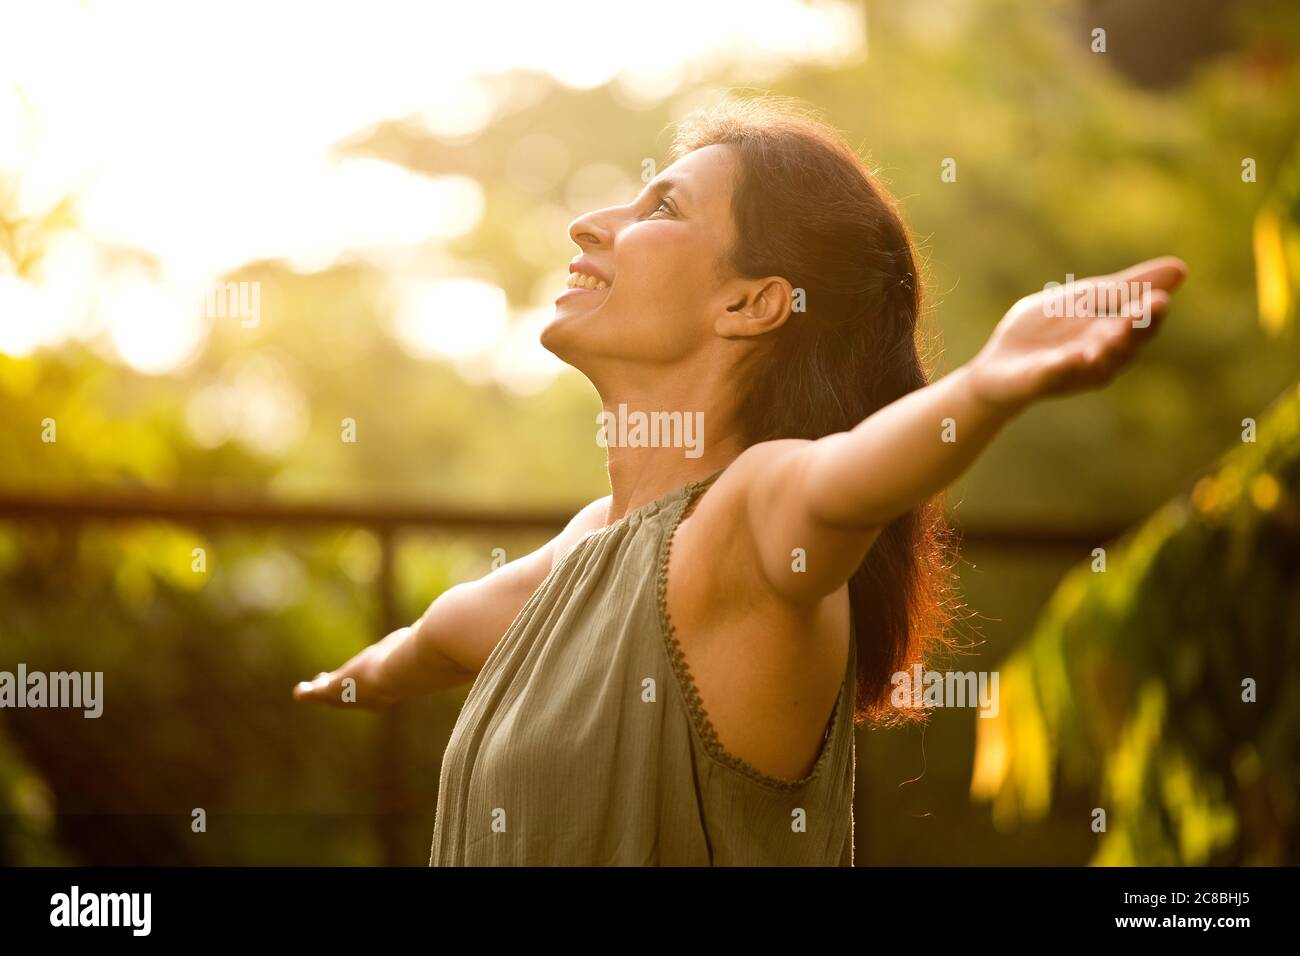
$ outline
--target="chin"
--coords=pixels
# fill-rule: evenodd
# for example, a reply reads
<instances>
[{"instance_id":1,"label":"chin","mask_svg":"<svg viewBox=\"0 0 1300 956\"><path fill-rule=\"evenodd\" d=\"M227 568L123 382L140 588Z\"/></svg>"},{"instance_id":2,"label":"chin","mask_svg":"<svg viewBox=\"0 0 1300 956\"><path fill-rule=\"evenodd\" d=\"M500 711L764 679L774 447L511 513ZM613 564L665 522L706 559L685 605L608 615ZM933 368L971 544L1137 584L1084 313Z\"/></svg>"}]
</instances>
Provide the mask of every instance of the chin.
<instances>
[{"instance_id":1,"label":"chin","mask_svg":"<svg viewBox=\"0 0 1300 956\"><path fill-rule=\"evenodd\" d=\"M604 367L611 355L610 348L620 343L607 341L608 336L602 336L592 324L586 321L586 314L557 316L541 330L538 340L542 347L585 377L595 386L597 380L593 377L597 369Z\"/></svg>"},{"instance_id":2,"label":"chin","mask_svg":"<svg viewBox=\"0 0 1300 956\"><path fill-rule=\"evenodd\" d=\"M542 347L570 365L574 364L573 359L579 351L580 330L574 327L579 324L577 316L557 315L541 330L538 340Z\"/></svg>"}]
</instances>

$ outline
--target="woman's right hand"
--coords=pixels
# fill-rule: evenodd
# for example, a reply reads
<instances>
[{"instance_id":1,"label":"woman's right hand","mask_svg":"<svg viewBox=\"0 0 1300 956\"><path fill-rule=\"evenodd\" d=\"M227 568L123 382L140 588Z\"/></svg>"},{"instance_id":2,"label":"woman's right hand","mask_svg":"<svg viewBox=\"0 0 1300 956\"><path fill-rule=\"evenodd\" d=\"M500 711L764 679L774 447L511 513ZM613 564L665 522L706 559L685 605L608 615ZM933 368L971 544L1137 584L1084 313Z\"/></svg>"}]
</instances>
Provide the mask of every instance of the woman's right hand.
<instances>
[{"instance_id":1,"label":"woman's right hand","mask_svg":"<svg viewBox=\"0 0 1300 956\"><path fill-rule=\"evenodd\" d=\"M349 707L370 710L382 710L397 702L371 688L361 688L355 677L350 677L345 673L346 667L332 672L322 672L310 681L299 682L293 689L293 700L314 702L335 707Z\"/></svg>"}]
</instances>

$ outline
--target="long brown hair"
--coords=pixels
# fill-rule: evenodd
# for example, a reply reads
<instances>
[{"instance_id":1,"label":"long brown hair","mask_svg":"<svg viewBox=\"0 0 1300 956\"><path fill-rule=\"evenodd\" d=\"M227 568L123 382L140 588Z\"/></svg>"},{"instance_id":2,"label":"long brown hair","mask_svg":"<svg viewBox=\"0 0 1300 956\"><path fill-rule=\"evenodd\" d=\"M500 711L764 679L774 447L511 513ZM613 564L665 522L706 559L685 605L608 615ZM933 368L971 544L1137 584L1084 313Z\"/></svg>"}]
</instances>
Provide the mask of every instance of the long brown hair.
<instances>
[{"instance_id":1,"label":"long brown hair","mask_svg":"<svg viewBox=\"0 0 1300 956\"><path fill-rule=\"evenodd\" d=\"M917 337L922 302L917 250L891 198L843 136L798 99L770 96L731 100L692 114L678 124L669 159L712 145L733 146L740 164L732 204L737 238L726 265L745 278L781 275L805 294L805 311L794 313L772 336L740 391L739 418L749 444L784 438L815 439L852 428L881 407L928 383ZM928 661L935 651L948 648L951 534L943 519L942 498L935 497L889 523L848 583L857 657L855 723L892 724L925 718L922 709L891 703L891 675Z\"/></svg>"}]
</instances>

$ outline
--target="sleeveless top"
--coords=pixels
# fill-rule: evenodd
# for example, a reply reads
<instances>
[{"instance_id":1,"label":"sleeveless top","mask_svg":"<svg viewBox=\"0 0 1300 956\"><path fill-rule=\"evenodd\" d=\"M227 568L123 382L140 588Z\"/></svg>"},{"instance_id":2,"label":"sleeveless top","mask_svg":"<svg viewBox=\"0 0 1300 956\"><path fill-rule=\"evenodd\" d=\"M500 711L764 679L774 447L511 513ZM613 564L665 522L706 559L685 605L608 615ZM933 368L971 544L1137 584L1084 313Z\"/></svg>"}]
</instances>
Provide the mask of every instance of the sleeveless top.
<instances>
[{"instance_id":1,"label":"sleeveless top","mask_svg":"<svg viewBox=\"0 0 1300 956\"><path fill-rule=\"evenodd\" d=\"M675 528L718 473L670 493L581 538L539 586L489 656L470 689L443 755L430 866L465 865L597 866L602 865L853 865L855 649L851 633L846 673L812 770L797 782L771 777L722 748L669 621L665 599L669 548Z\"/></svg>"}]
</instances>

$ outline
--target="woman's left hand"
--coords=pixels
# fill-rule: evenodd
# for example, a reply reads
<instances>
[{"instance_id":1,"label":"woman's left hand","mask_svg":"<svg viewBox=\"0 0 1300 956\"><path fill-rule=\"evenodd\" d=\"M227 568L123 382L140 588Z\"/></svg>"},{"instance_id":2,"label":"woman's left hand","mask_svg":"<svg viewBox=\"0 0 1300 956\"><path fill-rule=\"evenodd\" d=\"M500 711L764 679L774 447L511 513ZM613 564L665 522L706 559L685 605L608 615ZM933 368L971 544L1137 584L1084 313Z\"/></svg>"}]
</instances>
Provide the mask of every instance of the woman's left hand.
<instances>
[{"instance_id":1,"label":"woman's left hand","mask_svg":"<svg viewBox=\"0 0 1300 956\"><path fill-rule=\"evenodd\" d=\"M971 387L977 398L996 407L1012 411L1038 398L1098 387L1106 383L1133 358L1139 346L1154 335L1168 309L1169 297L1186 276L1187 266L1179 259L1171 256L1146 261L1113 275L1091 277L1056 286L1018 300L1000 321L988 342L968 367Z\"/></svg>"}]
</instances>

